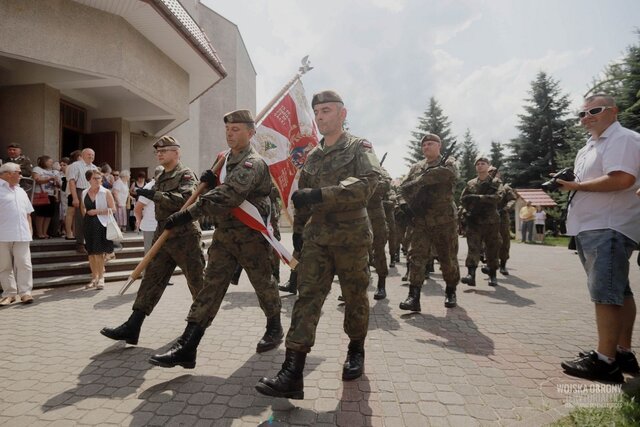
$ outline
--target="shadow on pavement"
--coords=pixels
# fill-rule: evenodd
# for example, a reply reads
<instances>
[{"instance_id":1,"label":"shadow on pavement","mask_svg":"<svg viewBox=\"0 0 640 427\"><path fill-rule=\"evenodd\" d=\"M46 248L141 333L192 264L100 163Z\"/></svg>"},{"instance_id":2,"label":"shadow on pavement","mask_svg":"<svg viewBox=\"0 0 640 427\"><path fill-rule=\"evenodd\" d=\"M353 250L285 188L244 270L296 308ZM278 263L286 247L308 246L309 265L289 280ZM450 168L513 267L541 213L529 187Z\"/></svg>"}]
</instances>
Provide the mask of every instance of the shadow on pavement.
<instances>
[{"instance_id":1,"label":"shadow on pavement","mask_svg":"<svg viewBox=\"0 0 640 427\"><path fill-rule=\"evenodd\" d=\"M380 300L373 300L374 302L370 303L369 331L379 329L386 331L395 331L400 329L400 325L397 319L391 314L391 310L389 306L389 299L387 298Z\"/></svg>"},{"instance_id":2,"label":"shadow on pavement","mask_svg":"<svg viewBox=\"0 0 640 427\"><path fill-rule=\"evenodd\" d=\"M493 289L478 289L478 287L465 289L463 293L475 293L479 295L486 296L497 300L503 303L517 307L525 307L535 305L535 301L521 296L514 291L503 286L500 284ZM481 287L483 284L477 284Z\"/></svg>"},{"instance_id":3,"label":"shadow on pavement","mask_svg":"<svg viewBox=\"0 0 640 427\"><path fill-rule=\"evenodd\" d=\"M129 293L122 296L119 295L109 296L103 300L98 302L92 307L97 310L109 310L120 306L126 304L130 304L134 301L136 297L136 293Z\"/></svg>"},{"instance_id":4,"label":"shadow on pavement","mask_svg":"<svg viewBox=\"0 0 640 427\"><path fill-rule=\"evenodd\" d=\"M495 347L492 339L480 332L478 328L462 306L451 309L447 309L444 317L437 317L430 314L414 313L401 316L409 324L423 330L441 339L428 337L425 339L419 339L418 342L444 347L463 353L485 356L493 355Z\"/></svg>"},{"instance_id":5,"label":"shadow on pavement","mask_svg":"<svg viewBox=\"0 0 640 427\"><path fill-rule=\"evenodd\" d=\"M522 289L526 289L540 287L542 286L540 285L526 281L512 274L508 276L499 276L498 281L499 285L501 283L512 285Z\"/></svg>"}]
</instances>

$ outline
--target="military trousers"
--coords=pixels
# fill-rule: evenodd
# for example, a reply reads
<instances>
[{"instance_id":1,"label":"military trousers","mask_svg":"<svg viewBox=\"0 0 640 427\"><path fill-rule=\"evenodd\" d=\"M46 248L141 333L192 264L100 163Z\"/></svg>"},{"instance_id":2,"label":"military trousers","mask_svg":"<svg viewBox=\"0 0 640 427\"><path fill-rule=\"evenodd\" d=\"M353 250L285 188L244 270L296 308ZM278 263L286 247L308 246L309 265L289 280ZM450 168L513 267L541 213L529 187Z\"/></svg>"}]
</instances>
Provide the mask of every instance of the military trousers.
<instances>
[{"instance_id":1,"label":"military trousers","mask_svg":"<svg viewBox=\"0 0 640 427\"><path fill-rule=\"evenodd\" d=\"M373 233L373 242L372 246L373 262L372 264L376 270L377 275L380 277L388 277L388 268L385 250L388 232L384 215L374 215L369 217Z\"/></svg>"},{"instance_id":2,"label":"military trousers","mask_svg":"<svg viewBox=\"0 0 640 427\"><path fill-rule=\"evenodd\" d=\"M369 318L369 303L367 292L369 277L367 270L369 245L353 246L349 247L321 245L305 240L301 255L301 261L297 268L298 272L298 288L299 296L293 308L291 325L286 338L286 348L296 351L309 353L315 342L316 330L321 314L322 307L331 288L334 274L338 275L343 296L345 300L345 310L343 328L351 340L363 340L367 334Z\"/></svg>"},{"instance_id":3,"label":"military trousers","mask_svg":"<svg viewBox=\"0 0 640 427\"><path fill-rule=\"evenodd\" d=\"M488 224L477 224L469 221L467 225L467 233L466 235L468 248L468 252L465 264L468 267L477 267L480 260L480 256L484 245L486 263L489 269L498 269L499 264L498 255L501 243L500 230L500 223Z\"/></svg>"},{"instance_id":4,"label":"military trousers","mask_svg":"<svg viewBox=\"0 0 640 427\"><path fill-rule=\"evenodd\" d=\"M186 278L190 293L194 299L203 287L203 274L205 262L200 245L201 241L201 233L192 233L168 239L150 262L146 269L133 306L133 310L141 310L149 316L159 301L176 267L180 267ZM162 231L157 230L153 240L154 244Z\"/></svg>"},{"instance_id":5,"label":"military trousers","mask_svg":"<svg viewBox=\"0 0 640 427\"><path fill-rule=\"evenodd\" d=\"M457 221L453 221L437 225L427 225L418 221L415 222L410 240L409 253L409 277L410 285L421 287L425 279L425 274L426 266L429 261L432 254L431 248L433 247L437 253L441 271L447 288L455 290L460 279L460 272L457 258L458 250Z\"/></svg>"},{"instance_id":6,"label":"military trousers","mask_svg":"<svg viewBox=\"0 0 640 427\"><path fill-rule=\"evenodd\" d=\"M277 284L272 278L271 247L260 233L245 226L225 229L221 228L216 229L213 236L212 243L208 251L208 262L204 277L204 286L198 294L192 304L187 318L187 322L194 322L205 328L211 324L219 309L229 286L233 274L238 264L244 269L256 293L259 305L267 318L280 314L281 304Z\"/></svg>"},{"instance_id":7,"label":"military trousers","mask_svg":"<svg viewBox=\"0 0 640 427\"><path fill-rule=\"evenodd\" d=\"M508 216L505 218L501 216L500 231L501 242L498 256L500 261L505 262L509 259L511 237L510 232L510 220Z\"/></svg>"},{"instance_id":8,"label":"military trousers","mask_svg":"<svg viewBox=\"0 0 640 427\"><path fill-rule=\"evenodd\" d=\"M385 217L388 233L388 244L390 256L393 257L398 249L396 224L393 206L385 204Z\"/></svg>"}]
</instances>

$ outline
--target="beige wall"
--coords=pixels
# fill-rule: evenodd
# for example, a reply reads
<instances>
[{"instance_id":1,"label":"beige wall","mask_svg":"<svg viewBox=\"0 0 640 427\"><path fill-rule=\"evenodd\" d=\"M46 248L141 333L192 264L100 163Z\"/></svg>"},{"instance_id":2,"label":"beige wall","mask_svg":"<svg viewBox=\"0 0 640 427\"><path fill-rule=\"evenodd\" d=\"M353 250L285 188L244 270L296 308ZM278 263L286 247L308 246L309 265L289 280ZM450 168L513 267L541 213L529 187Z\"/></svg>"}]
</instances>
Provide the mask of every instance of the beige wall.
<instances>
[{"instance_id":1,"label":"beige wall","mask_svg":"<svg viewBox=\"0 0 640 427\"><path fill-rule=\"evenodd\" d=\"M58 143L59 139L59 91L43 84L32 85L0 87L0 137L1 157L6 157L6 147L12 142L16 142L22 145L23 153L32 159L34 163L39 156L45 154L57 159L59 155Z\"/></svg>"}]
</instances>

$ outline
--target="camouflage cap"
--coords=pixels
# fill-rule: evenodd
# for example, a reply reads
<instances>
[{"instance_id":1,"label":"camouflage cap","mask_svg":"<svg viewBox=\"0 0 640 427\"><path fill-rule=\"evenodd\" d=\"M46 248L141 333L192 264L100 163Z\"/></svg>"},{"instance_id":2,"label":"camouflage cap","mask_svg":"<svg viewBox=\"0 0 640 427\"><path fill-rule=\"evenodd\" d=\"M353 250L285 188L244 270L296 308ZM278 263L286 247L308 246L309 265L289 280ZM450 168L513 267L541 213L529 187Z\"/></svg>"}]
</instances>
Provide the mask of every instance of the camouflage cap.
<instances>
[{"instance_id":1,"label":"camouflage cap","mask_svg":"<svg viewBox=\"0 0 640 427\"><path fill-rule=\"evenodd\" d=\"M228 123L254 123L255 121L252 114L250 110L245 109L236 110L225 114L223 119L225 124Z\"/></svg>"},{"instance_id":2,"label":"camouflage cap","mask_svg":"<svg viewBox=\"0 0 640 427\"><path fill-rule=\"evenodd\" d=\"M479 154L476 158L474 164L474 165L478 163L479 161L483 161L489 164L491 163L487 155L483 154Z\"/></svg>"},{"instance_id":3,"label":"camouflage cap","mask_svg":"<svg viewBox=\"0 0 640 427\"><path fill-rule=\"evenodd\" d=\"M319 104L332 102L336 102L340 103L344 105L344 103L340 95L336 91L330 90L326 90L321 92L314 94L312 100L312 108Z\"/></svg>"},{"instance_id":4,"label":"camouflage cap","mask_svg":"<svg viewBox=\"0 0 640 427\"><path fill-rule=\"evenodd\" d=\"M424 135L421 140L421 143L425 141L435 141L439 143L441 143L441 140L439 136L435 134L431 133L428 133Z\"/></svg>"},{"instance_id":5,"label":"camouflage cap","mask_svg":"<svg viewBox=\"0 0 640 427\"><path fill-rule=\"evenodd\" d=\"M170 136L166 135L164 135L153 144L153 147L157 149L157 148L166 147L180 147L180 143L174 138Z\"/></svg>"}]
</instances>

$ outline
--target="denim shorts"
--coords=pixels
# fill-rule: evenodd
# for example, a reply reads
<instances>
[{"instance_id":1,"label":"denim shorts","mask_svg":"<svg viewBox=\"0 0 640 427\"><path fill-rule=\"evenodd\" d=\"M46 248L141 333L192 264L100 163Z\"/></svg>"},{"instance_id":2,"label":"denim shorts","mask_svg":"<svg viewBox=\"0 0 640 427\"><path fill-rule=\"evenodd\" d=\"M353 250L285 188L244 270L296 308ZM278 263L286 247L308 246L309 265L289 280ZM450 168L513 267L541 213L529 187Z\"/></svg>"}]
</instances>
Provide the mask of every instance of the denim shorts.
<instances>
[{"instance_id":1,"label":"denim shorts","mask_svg":"<svg viewBox=\"0 0 640 427\"><path fill-rule=\"evenodd\" d=\"M621 233L611 229L581 231L576 237L576 247L588 279L588 289L593 303L617 305L622 306L625 298L633 295L629 285L629 258L637 246L635 242Z\"/></svg>"}]
</instances>

